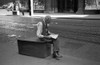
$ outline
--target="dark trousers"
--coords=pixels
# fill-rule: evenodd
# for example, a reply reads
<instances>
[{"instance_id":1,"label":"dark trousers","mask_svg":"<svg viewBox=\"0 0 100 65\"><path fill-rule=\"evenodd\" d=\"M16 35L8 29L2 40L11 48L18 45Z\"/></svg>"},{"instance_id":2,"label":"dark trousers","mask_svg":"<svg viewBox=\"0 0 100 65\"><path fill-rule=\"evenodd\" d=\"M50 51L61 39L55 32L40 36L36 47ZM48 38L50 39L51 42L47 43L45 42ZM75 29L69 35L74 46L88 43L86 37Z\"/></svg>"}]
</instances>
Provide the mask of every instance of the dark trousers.
<instances>
[{"instance_id":1,"label":"dark trousers","mask_svg":"<svg viewBox=\"0 0 100 65\"><path fill-rule=\"evenodd\" d=\"M60 40L57 39L53 40L53 51L59 51L59 41Z\"/></svg>"},{"instance_id":2,"label":"dark trousers","mask_svg":"<svg viewBox=\"0 0 100 65\"><path fill-rule=\"evenodd\" d=\"M19 11L23 14L21 15L24 15L24 11Z\"/></svg>"},{"instance_id":3,"label":"dark trousers","mask_svg":"<svg viewBox=\"0 0 100 65\"><path fill-rule=\"evenodd\" d=\"M23 16L24 14L24 10L22 9L18 10L22 13Z\"/></svg>"}]
</instances>

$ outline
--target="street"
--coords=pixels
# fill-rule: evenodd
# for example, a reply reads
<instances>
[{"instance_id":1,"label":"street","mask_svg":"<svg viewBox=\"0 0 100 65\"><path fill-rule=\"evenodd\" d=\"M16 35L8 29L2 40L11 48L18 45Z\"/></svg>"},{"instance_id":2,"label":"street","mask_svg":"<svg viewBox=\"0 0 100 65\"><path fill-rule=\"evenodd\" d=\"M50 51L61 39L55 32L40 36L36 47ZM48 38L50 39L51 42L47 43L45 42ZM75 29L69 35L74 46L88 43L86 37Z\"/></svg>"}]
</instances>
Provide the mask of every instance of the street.
<instances>
[{"instance_id":1,"label":"street","mask_svg":"<svg viewBox=\"0 0 100 65\"><path fill-rule=\"evenodd\" d=\"M14 16L0 16L0 53L0 64L3 65L100 65L100 50L99 52L100 46L100 40L99 42L100 36L100 20L96 20L72 19L53 19L50 26L50 31L59 34L60 44L61 51L60 52L63 56L63 58L62 59L58 61L54 59L51 58L51 56L47 58L43 59L34 57L26 56L18 54L17 39L20 38L27 38L34 37L35 33L35 27L34 25L39 21L41 21L41 18L28 17Z\"/></svg>"}]
</instances>

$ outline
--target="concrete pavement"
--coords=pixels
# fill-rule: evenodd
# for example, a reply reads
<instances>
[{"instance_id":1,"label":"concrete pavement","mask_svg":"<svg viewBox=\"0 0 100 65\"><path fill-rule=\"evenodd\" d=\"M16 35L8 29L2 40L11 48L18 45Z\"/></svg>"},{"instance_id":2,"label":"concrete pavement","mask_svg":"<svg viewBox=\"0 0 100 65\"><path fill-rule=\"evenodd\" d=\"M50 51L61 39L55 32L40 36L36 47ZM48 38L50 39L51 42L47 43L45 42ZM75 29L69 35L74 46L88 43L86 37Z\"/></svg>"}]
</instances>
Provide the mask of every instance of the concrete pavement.
<instances>
[{"instance_id":1,"label":"concrete pavement","mask_svg":"<svg viewBox=\"0 0 100 65\"><path fill-rule=\"evenodd\" d=\"M72 48L61 48L61 53L63 56L64 57L60 60L51 59L53 58L50 56L46 58L39 58L28 56L18 54L18 51L17 42L14 42L15 39L9 39L14 41L9 41L6 43L0 43L0 52L1 50L0 57L0 64L3 65L100 65L100 62L99 61L89 60L91 59L87 59L85 58L84 53L83 55L82 53L85 51L81 49L80 48L81 52L78 52L79 49L78 48L77 52L76 51L73 52L76 52L76 53L72 53L71 55L70 52ZM77 55L75 54L81 53L82 55L83 56L84 56L83 59L80 55L79 57L74 56L74 54ZM61 43L63 40L70 41L67 39L62 39ZM84 46L83 48L88 48L89 50L88 46ZM72 41L71 39L71 42L77 42L74 40ZM83 44L86 42L83 43L84 42L80 42L81 44L84 43ZM78 46L76 46L72 49L76 49L74 48ZM90 47L92 47L94 49L91 45ZM94 44L93 46L95 46ZM91 52L90 50L89 52Z\"/></svg>"}]
</instances>

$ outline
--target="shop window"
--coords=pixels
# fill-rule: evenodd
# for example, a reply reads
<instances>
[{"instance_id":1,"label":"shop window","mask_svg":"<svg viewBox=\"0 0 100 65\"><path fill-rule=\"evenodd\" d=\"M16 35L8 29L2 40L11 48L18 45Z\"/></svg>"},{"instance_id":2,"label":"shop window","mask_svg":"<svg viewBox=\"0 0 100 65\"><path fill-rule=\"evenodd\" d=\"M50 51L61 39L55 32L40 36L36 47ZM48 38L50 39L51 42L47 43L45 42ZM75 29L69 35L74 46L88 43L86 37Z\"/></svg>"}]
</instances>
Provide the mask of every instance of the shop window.
<instances>
[{"instance_id":1,"label":"shop window","mask_svg":"<svg viewBox=\"0 0 100 65\"><path fill-rule=\"evenodd\" d=\"M100 9L100 0L85 0L85 10L96 10Z\"/></svg>"},{"instance_id":2,"label":"shop window","mask_svg":"<svg viewBox=\"0 0 100 65\"><path fill-rule=\"evenodd\" d=\"M35 10L45 10L45 4L44 0L34 0L33 5L34 5L33 8Z\"/></svg>"}]
</instances>

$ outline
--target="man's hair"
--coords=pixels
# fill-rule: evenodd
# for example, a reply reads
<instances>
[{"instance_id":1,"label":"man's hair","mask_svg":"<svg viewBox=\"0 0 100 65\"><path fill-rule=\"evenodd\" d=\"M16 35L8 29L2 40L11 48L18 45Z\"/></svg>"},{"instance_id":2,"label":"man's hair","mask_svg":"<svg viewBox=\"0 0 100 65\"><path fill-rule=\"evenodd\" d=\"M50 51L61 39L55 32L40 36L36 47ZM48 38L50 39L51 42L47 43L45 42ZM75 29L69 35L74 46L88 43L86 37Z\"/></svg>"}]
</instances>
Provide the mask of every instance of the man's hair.
<instances>
[{"instance_id":1,"label":"man's hair","mask_svg":"<svg viewBox=\"0 0 100 65\"><path fill-rule=\"evenodd\" d=\"M44 20L45 18L45 21L50 21L51 20L51 16L45 16Z\"/></svg>"}]
</instances>

